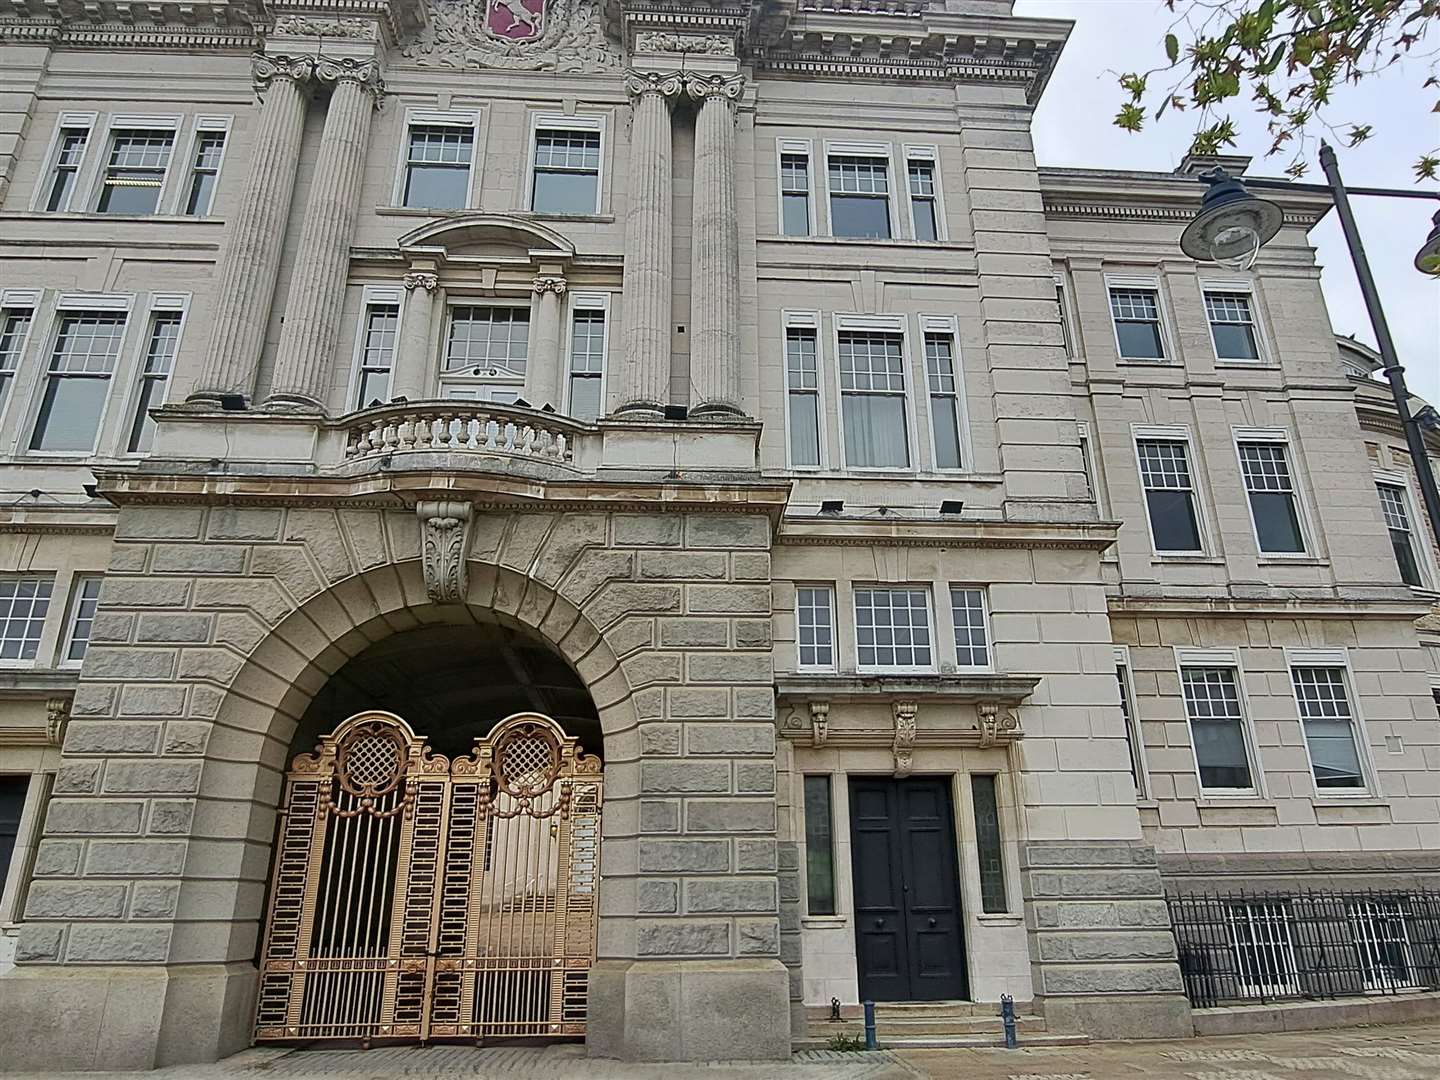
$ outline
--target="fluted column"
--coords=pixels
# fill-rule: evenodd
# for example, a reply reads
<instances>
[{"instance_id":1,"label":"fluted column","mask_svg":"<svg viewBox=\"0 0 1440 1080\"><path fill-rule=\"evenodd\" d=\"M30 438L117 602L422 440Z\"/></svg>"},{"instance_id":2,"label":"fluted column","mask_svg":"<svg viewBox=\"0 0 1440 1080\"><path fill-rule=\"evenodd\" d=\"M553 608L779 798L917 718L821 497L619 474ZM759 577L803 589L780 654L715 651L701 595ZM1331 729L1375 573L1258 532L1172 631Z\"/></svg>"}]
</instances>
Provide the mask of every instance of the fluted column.
<instances>
[{"instance_id":1,"label":"fluted column","mask_svg":"<svg viewBox=\"0 0 1440 1080\"><path fill-rule=\"evenodd\" d=\"M343 305L350 250L372 114L383 90L376 61L321 60L316 63L316 79L334 84L327 112L312 185L309 193L267 407L321 410L323 406Z\"/></svg>"},{"instance_id":2,"label":"fluted column","mask_svg":"<svg viewBox=\"0 0 1440 1080\"><path fill-rule=\"evenodd\" d=\"M691 412L702 415L740 415L739 260L738 222L735 195L735 103L744 84L742 75L689 75L686 80L687 93L699 102L695 137L691 283L691 382L696 397Z\"/></svg>"},{"instance_id":3,"label":"fluted column","mask_svg":"<svg viewBox=\"0 0 1440 1080\"><path fill-rule=\"evenodd\" d=\"M254 393L255 381L274 294L303 132L307 99L314 75L314 58L279 55L255 55L252 64L253 81L261 102L244 191L229 221L225 243L216 269L209 341L190 399L199 404L216 404L222 395L241 395L248 399Z\"/></svg>"},{"instance_id":4,"label":"fluted column","mask_svg":"<svg viewBox=\"0 0 1440 1080\"><path fill-rule=\"evenodd\" d=\"M619 413L658 414L669 399L672 267L672 143L670 100L678 95L683 84L679 75L631 72L626 77L626 88L634 100L631 140L623 283L624 316L622 342L624 348Z\"/></svg>"},{"instance_id":5,"label":"fluted column","mask_svg":"<svg viewBox=\"0 0 1440 1080\"><path fill-rule=\"evenodd\" d=\"M563 338L562 327L562 299L567 289L566 279L558 276L540 276L534 279L533 290L539 299L534 338L534 343L526 376L525 399L537 409L548 403L558 409L561 401L562 373L561 343Z\"/></svg>"},{"instance_id":6,"label":"fluted column","mask_svg":"<svg viewBox=\"0 0 1440 1080\"><path fill-rule=\"evenodd\" d=\"M404 275L403 282L406 292L405 305L401 320L401 338L395 353L391 397L404 397L413 402L435 397L437 393L430 380L431 343L436 292L438 288L438 274L428 271L412 271Z\"/></svg>"}]
</instances>

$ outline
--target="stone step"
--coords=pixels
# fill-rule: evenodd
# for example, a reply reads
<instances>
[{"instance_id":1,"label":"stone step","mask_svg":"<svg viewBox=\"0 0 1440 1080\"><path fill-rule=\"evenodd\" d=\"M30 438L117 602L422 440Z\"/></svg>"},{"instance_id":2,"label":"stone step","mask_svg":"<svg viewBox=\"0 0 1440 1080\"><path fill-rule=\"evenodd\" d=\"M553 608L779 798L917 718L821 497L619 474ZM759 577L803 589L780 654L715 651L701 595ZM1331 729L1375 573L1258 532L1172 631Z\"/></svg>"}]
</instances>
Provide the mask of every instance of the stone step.
<instances>
[{"instance_id":1,"label":"stone step","mask_svg":"<svg viewBox=\"0 0 1440 1080\"><path fill-rule=\"evenodd\" d=\"M887 1036L877 1032L879 1049L980 1048L1004 1047L1004 1035L931 1035ZM1043 1033L1028 1037L1021 1034L1018 1041L1021 1047L1055 1047L1085 1045L1089 1042L1088 1036ZM829 1046L829 1037L821 1038L813 1034L803 1039L792 1040L794 1049L823 1049Z\"/></svg>"},{"instance_id":2,"label":"stone step","mask_svg":"<svg viewBox=\"0 0 1440 1080\"><path fill-rule=\"evenodd\" d=\"M924 1016L949 1017L989 1017L999 1021L1000 1005L994 1002L948 1001L920 1002L876 1002L877 1022L889 1016L898 1018ZM807 1018L813 1023L829 1022L830 1010L827 1006L811 1005L806 1007ZM1029 1001L1015 1002L1016 1015L1043 1016L1043 1009L1039 1004ZM846 1020L863 1017L863 1008L857 1004L842 1005L842 1015Z\"/></svg>"},{"instance_id":3,"label":"stone step","mask_svg":"<svg viewBox=\"0 0 1440 1080\"><path fill-rule=\"evenodd\" d=\"M881 1036L942 1035L1003 1035L1003 1027L999 1017L948 1017L926 1016L897 1018L877 1016L876 1029ZM840 1022L810 1022L809 1029L812 1034L825 1035L835 1033L863 1035L863 1020L847 1019ZM1043 1033L1047 1030L1044 1017L1017 1016L1017 1029L1022 1035Z\"/></svg>"}]
</instances>

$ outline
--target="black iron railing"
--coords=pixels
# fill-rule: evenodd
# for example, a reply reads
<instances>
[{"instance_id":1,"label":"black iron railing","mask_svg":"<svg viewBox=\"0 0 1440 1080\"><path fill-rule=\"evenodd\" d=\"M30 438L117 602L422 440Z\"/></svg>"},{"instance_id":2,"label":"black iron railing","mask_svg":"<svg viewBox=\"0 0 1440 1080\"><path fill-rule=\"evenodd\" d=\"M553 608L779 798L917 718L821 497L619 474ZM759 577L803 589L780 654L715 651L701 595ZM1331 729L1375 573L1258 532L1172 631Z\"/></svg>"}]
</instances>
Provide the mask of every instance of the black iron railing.
<instances>
[{"instance_id":1,"label":"black iron railing","mask_svg":"<svg viewBox=\"0 0 1440 1080\"><path fill-rule=\"evenodd\" d=\"M1319 890L1263 892L1244 891L1172 894L1167 900L1187 996L1194 1007L1260 1003L1288 999L1322 999L1440 989L1440 893L1418 888L1401 890Z\"/></svg>"}]
</instances>

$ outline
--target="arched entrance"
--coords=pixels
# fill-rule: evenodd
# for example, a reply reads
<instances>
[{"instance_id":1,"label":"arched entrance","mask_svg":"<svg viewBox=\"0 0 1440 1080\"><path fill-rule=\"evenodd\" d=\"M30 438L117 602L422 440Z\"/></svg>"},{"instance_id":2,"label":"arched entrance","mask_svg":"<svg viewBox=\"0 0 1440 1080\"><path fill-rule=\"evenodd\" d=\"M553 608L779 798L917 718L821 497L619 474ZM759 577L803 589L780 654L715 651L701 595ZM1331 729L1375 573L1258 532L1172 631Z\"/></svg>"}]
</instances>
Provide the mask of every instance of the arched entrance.
<instances>
[{"instance_id":1,"label":"arched entrance","mask_svg":"<svg viewBox=\"0 0 1440 1080\"><path fill-rule=\"evenodd\" d=\"M298 728L284 794L261 963L255 1039L262 1042L490 1040L495 1038L584 1036L588 972L595 959L599 844L602 795L599 722L587 692L566 663L530 631L496 622L421 627L383 639L346 663L315 698Z\"/></svg>"}]
</instances>

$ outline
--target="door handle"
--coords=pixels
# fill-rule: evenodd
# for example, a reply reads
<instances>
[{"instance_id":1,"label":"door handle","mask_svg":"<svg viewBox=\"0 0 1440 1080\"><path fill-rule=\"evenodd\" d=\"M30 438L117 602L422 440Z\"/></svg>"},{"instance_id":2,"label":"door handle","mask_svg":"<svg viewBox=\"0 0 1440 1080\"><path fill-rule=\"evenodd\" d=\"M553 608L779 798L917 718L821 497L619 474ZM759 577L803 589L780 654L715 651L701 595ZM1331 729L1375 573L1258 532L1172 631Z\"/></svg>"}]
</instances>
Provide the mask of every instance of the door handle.
<instances>
[{"instance_id":1,"label":"door handle","mask_svg":"<svg viewBox=\"0 0 1440 1080\"><path fill-rule=\"evenodd\" d=\"M933 928L937 926L937 919L931 916L928 920L929 927Z\"/></svg>"},{"instance_id":2,"label":"door handle","mask_svg":"<svg viewBox=\"0 0 1440 1080\"><path fill-rule=\"evenodd\" d=\"M877 929L884 927L884 918L875 918L875 925Z\"/></svg>"}]
</instances>

